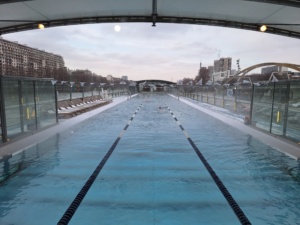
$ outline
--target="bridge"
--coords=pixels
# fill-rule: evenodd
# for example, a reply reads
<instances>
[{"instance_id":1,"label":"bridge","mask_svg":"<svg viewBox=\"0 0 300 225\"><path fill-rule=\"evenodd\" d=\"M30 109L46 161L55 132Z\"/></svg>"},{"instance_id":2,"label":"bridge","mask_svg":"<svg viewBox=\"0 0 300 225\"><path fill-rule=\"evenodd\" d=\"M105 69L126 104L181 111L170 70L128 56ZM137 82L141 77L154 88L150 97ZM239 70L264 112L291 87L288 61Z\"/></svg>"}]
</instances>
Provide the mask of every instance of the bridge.
<instances>
[{"instance_id":1,"label":"bridge","mask_svg":"<svg viewBox=\"0 0 300 225\"><path fill-rule=\"evenodd\" d=\"M4 0L0 2L0 35L9 33L29 30L43 28L81 24L100 23L144 22L147 22L155 26L159 23L168 23L191 24L217 26L258 31L263 27L265 32L295 38L300 38L300 2L293 0L228 0L224 1L216 0L203 0L199 1L191 0L116 0L46 0L40 1L18 0Z\"/></svg>"},{"instance_id":2,"label":"bridge","mask_svg":"<svg viewBox=\"0 0 300 225\"><path fill-rule=\"evenodd\" d=\"M300 65L287 63L268 62L264 63L262 63L251 66L235 74L234 76L243 76L250 72L251 71L258 68L268 66L279 66L280 68L284 67L292 69L297 71L300 72Z\"/></svg>"}]
</instances>

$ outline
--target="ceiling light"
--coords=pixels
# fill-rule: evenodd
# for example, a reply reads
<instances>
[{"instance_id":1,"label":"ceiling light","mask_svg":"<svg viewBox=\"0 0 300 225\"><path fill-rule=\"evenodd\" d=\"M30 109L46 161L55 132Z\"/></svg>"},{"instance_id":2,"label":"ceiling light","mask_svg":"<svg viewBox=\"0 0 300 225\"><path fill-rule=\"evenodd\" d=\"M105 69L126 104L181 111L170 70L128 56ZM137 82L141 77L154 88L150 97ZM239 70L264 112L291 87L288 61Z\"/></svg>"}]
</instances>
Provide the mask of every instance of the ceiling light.
<instances>
[{"instance_id":1,"label":"ceiling light","mask_svg":"<svg viewBox=\"0 0 300 225\"><path fill-rule=\"evenodd\" d=\"M42 24L38 24L38 29L44 29L44 25Z\"/></svg>"},{"instance_id":2,"label":"ceiling light","mask_svg":"<svg viewBox=\"0 0 300 225\"><path fill-rule=\"evenodd\" d=\"M267 30L267 26L266 25L262 25L261 27L260 25L260 30L261 32L265 32Z\"/></svg>"}]
</instances>

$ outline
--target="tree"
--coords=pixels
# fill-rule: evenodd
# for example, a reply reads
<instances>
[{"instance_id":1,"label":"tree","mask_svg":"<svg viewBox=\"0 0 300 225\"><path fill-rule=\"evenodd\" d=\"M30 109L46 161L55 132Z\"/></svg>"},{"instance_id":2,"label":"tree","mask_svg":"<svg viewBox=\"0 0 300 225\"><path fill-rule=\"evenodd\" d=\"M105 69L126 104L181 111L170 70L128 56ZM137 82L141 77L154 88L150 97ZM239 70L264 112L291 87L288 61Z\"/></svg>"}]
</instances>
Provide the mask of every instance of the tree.
<instances>
[{"instance_id":1,"label":"tree","mask_svg":"<svg viewBox=\"0 0 300 225\"><path fill-rule=\"evenodd\" d=\"M188 83L193 82L193 79L191 78L183 78L182 82L184 86L185 85L188 85Z\"/></svg>"},{"instance_id":2,"label":"tree","mask_svg":"<svg viewBox=\"0 0 300 225\"><path fill-rule=\"evenodd\" d=\"M209 73L209 69L205 67L201 67L198 72L198 74L195 78L194 81L195 79L195 83L198 83L202 78L202 85L205 85L206 83L210 78Z\"/></svg>"}]
</instances>

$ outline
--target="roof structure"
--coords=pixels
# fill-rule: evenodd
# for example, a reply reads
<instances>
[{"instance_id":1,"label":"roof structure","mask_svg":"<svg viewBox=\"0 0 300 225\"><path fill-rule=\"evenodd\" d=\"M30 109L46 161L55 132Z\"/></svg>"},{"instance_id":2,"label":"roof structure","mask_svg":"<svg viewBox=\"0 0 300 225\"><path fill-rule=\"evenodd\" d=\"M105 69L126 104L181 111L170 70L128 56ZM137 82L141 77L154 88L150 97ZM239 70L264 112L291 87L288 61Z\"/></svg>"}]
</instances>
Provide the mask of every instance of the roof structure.
<instances>
[{"instance_id":1,"label":"roof structure","mask_svg":"<svg viewBox=\"0 0 300 225\"><path fill-rule=\"evenodd\" d=\"M143 80L135 81L137 85L142 84L140 83L151 84L162 84L171 85L175 85L176 83L165 80L154 80L150 79L148 80Z\"/></svg>"},{"instance_id":2,"label":"roof structure","mask_svg":"<svg viewBox=\"0 0 300 225\"><path fill-rule=\"evenodd\" d=\"M300 38L300 0L227 0L225 1L215 0L114 0L25 0L0 0L0 35L3 34L28 30L37 29L37 24L42 23L46 27L51 27L80 24L118 22L148 22L154 26L160 23L173 23L190 24L209 25L258 31L260 26L264 24L268 27L266 32L295 38Z\"/></svg>"}]
</instances>

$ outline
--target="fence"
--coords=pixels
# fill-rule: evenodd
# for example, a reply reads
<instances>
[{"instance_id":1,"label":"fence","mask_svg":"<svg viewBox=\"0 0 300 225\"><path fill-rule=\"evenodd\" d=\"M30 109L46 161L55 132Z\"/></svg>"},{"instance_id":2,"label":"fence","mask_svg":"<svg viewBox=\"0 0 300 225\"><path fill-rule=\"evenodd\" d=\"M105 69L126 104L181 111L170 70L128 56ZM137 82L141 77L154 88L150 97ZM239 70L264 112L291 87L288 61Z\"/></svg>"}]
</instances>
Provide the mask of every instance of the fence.
<instances>
[{"instance_id":1,"label":"fence","mask_svg":"<svg viewBox=\"0 0 300 225\"><path fill-rule=\"evenodd\" d=\"M270 83L269 85L260 87L254 87L253 92L252 125L267 131L276 135L282 136L292 140L296 142L300 142L300 81L294 81L292 82L278 82Z\"/></svg>"},{"instance_id":2,"label":"fence","mask_svg":"<svg viewBox=\"0 0 300 225\"><path fill-rule=\"evenodd\" d=\"M243 115L250 115L251 98L252 86L242 87L227 88L223 86L187 86L185 87L178 87L172 90L173 94L178 95L202 102L228 109L229 110L234 111Z\"/></svg>"},{"instance_id":3,"label":"fence","mask_svg":"<svg viewBox=\"0 0 300 225\"><path fill-rule=\"evenodd\" d=\"M110 98L117 97L123 95L131 94L135 93L135 87L128 86L124 85L112 86L102 86L84 85L80 85L80 83L76 84L72 86L68 83L58 83L57 85L58 101L65 100L70 100L78 98L88 97L95 96L100 96L105 99Z\"/></svg>"},{"instance_id":4,"label":"fence","mask_svg":"<svg viewBox=\"0 0 300 225\"><path fill-rule=\"evenodd\" d=\"M251 125L258 128L279 136L289 139L300 144L300 80L296 81L287 81L270 83L259 86L252 85L246 86L227 87L223 86L179 86L172 89L172 94L185 97L195 100L228 109L229 110L244 116L249 116Z\"/></svg>"}]
</instances>

